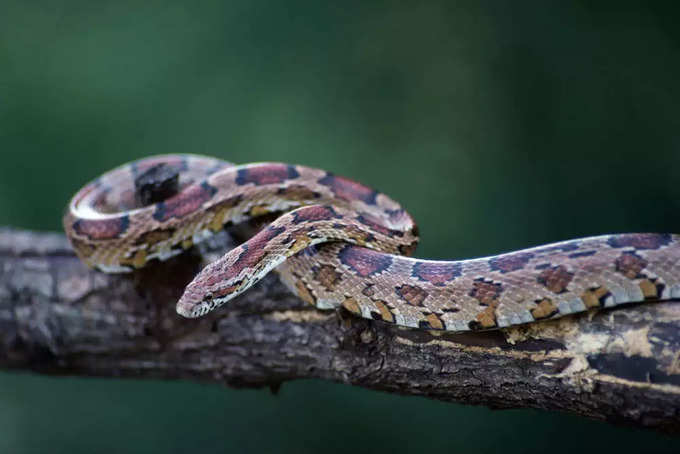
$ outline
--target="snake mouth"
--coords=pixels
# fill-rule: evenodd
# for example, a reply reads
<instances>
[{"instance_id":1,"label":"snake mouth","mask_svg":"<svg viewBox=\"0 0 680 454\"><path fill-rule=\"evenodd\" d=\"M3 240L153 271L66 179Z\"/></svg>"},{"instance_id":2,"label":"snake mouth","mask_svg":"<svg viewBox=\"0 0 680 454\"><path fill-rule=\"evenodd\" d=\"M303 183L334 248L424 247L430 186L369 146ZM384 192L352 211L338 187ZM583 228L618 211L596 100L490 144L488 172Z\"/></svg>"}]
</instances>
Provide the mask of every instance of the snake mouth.
<instances>
[{"instance_id":1,"label":"snake mouth","mask_svg":"<svg viewBox=\"0 0 680 454\"><path fill-rule=\"evenodd\" d=\"M188 285L184 293L176 305L176 312L180 315L187 318L197 318L224 304L240 294L244 290L249 287L244 285L244 281L239 281L238 283L221 289L215 293L210 292L206 293L197 292L193 282Z\"/></svg>"},{"instance_id":2,"label":"snake mouth","mask_svg":"<svg viewBox=\"0 0 680 454\"><path fill-rule=\"evenodd\" d=\"M208 310L206 303L191 289L191 283L185 290L176 305L176 312L180 315L186 318L197 318Z\"/></svg>"},{"instance_id":3,"label":"snake mouth","mask_svg":"<svg viewBox=\"0 0 680 454\"><path fill-rule=\"evenodd\" d=\"M176 312L180 315L186 318L195 318L198 316L195 310L198 305L180 301L176 305Z\"/></svg>"}]
</instances>

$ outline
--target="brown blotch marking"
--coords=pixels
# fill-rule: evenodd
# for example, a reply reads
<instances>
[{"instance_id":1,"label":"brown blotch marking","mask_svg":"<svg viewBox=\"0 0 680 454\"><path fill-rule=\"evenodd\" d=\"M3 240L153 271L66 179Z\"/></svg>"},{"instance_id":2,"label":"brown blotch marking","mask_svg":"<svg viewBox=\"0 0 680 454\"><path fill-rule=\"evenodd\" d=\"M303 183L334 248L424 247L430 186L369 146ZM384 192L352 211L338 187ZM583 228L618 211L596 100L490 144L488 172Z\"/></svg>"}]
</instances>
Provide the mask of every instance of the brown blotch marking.
<instances>
[{"instance_id":1,"label":"brown blotch marking","mask_svg":"<svg viewBox=\"0 0 680 454\"><path fill-rule=\"evenodd\" d=\"M376 201L377 192L372 189L352 180L343 177L335 176L331 174L326 175L317 182L328 187L339 198L349 201L360 200L369 205L375 205Z\"/></svg>"},{"instance_id":2,"label":"brown blotch marking","mask_svg":"<svg viewBox=\"0 0 680 454\"><path fill-rule=\"evenodd\" d=\"M347 225L341 224L338 227L344 231L349 238L356 242L359 246L363 246L375 239L371 233L362 230L358 227L351 224Z\"/></svg>"},{"instance_id":3,"label":"brown blotch marking","mask_svg":"<svg viewBox=\"0 0 680 454\"><path fill-rule=\"evenodd\" d=\"M445 329L445 325L443 321L436 315L431 313L425 317L426 320L433 329L441 330Z\"/></svg>"},{"instance_id":4,"label":"brown blotch marking","mask_svg":"<svg viewBox=\"0 0 680 454\"><path fill-rule=\"evenodd\" d=\"M208 228L215 232L220 231L226 222L226 218L230 210L240 204L243 198L242 194L224 200L210 209L214 213L208 226Z\"/></svg>"},{"instance_id":5,"label":"brown blotch marking","mask_svg":"<svg viewBox=\"0 0 680 454\"><path fill-rule=\"evenodd\" d=\"M259 204L261 205L256 205L250 208L249 213L250 217L256 217L264 215L269 213L270 209L269 205L263 204Z\"/></svg>"},{"instance_id":6,"label":"brown blotch marking","mask_svg":"<svg viewBox=\"0 0 680 454\"><path fill-rule=\"evenodd\" d=\"M287 180L299 177L299 174L294 166L283 164L262 164L247 168L239 169L237 175L235 182L239 185L244 185L250 183L257 185L261 185L282 183Z\"/></svg>"},{"instance_id":7,"label":"brown blotch marking","mask_svg":"<svg viewBox=\"0 0 680 454\"><path fill-rule=\"evenodd\" d=\"M473 288L468 295L475 299L483 306L488 306L477 315L475 320L470 322L468 325L471 330L489 329L497 326L497 319L495 311L499 303L499 297L503 290L502 284L481 277L474 280L473 284Z\"/></svg>"},{"instance_id":8,"label":"brown blotch marking","mask_svg":"<svg viewBox=\"0 0 680 454\"><path fill-rule=\"evenodd\" d=\"M341 280L341 274L337 272L333 266L327 265L322 265L319 267L315 267L314 273L314 277L328 292L334 291L337 285Z\"/></svg>"},{"instance_id":9,"label":"brown blotch marking","mask_svg":"<svg viewBox=\"0 0 680 454\"><path fill-rule=\"evenodd\" d=\"M299 201L304 201L316 199L320 197L320 194L314 191L303 185L294 184L278 189L277 193L283 198L288 200Z\"/></svg>"},{"instance_id":10,"label":"brown blotch marking","mask_svg":"<svg viewBox=\"0 0 680 454\"><path fill-rule=\"evenodd\" d=\"M289 244L289 248L291 249L292 253L296 253L303 250L307 250L312 241L306 232L297 231L289 235L284 241L285 244Z\"/></svg>"},{"instance_id":11,"label":"brown blotch marking","mask_svg":"<svg viewBox=\"0 0 680 454\"><path fill-rule=\"evenodd\" d=\"M419 287L406 284L399 286L395 287L395 291L397 295L408 303L414 306L422 306L423 302L428 294L426 291Z\"/></svg>"},{"instance_id":12,"label":"brown blotch marking","mask_svg":"<svg viewBox=\"0 0 680 454\"><path fill-rule=\"evenodd\" d=\"M139 245L143 244L154 245L166 241L172 237L175 233L175 229L158 229L149 231L139 236L135 241L135 245Z\"/></svg>"},{"instance_id":13,"label":"brown blotch marking","mask_svg":"<svg viewBox=\"0 0 680 454\"><path fill-rule=\"evenodd\" d=\"M315 306L316 300L311 291L305 284L302 280L297 280L295 286L299 297L304 301Z\"/></svg>"},{"instance_id":14,"label":"brown blotch marking","mask_svg":"<svg viewBox=\"0 0 680 454\"><path fill-rule=\"evenodd\" d=\"M613 235L606 241L610 246L615 248L628 247L633 247L637 249L657 249L668 244L672 241L672 236L669 234L647 233L643 233L641 234L629 234Z\"/></svg>"},{"instance_id":15,"label":"brown blotch marking","mask_svg":"<svg viewBox=\"0 0 680 454\"><path fill-rule=\"evenodd\" d=\"M586 291L581 295L581 299L587 308L595 308L604 306L604 302L607 297L611 294L607 288L602 286L598 287L592 288Z\"/></svg>"},{"instance_id":16,"label":"brown blotch marking","mask_svg":"<svg viewBox=\"0 0 680 454\"><path fill-rule=\"evenodd\" d=\"M374 303L378 309L382 320L390 323L394 323L394 317L393 315L385 303L386 302L380 301L374 301Z\"/></svg>"},{"instance_id":17,"label":"brown blotch marking","mask_svg":"<svg viewBox=\"0 0 680 454\"><path fill-rule=\"evenodd\" d=\"M506 254L492 258L489 262L489 265L492 270L501 272L502 274L518 270L523 269L526 265L534 256L532 253L520 252L518 253L514 253Z\"/></svg>"},{"instance_id":18,"label":"brown blotch marking","mask_svg":"<svg viewBox=\"0 0 680 454\"><path fill-rule=\"evenodd\" d=\"M470 322L468 325L471 330L491 329L497 326L497 321L495 311L495 306L489 306L478 314L475 320Z\"/></svg>"},{"instance_id":19,"label":"brown blotch marking","mask_svg":"<svg viewBox=\"0 0 680 454\"><path fill-rule=\"evenodd\" d=\"M648 278L643 280L638 284L642 292L645 299L656 299L660 298L665 287L664 283L660 283L657 279L650 279Z\"/></svg>"},{"instance_id":20,"label":"brown blotch marking","mask_svg":"<svg viewBox=\"0 0 680 454\"><path fill-rule=\"evenodd\" d=\"M477 300L481 305L490 306L496 305L499 297L503 290L502 284L491 281L484 278L476 278L473 283L473 288L469 291L469 296Z\"/></svg>"},{"instance_id":21,"label":"brown blotch marking","mask_svg":"<svg viewBox=\"0 0 680 454\"><path fill-rule=\"evenodd\" d=\"M93 220L81 219L75 222L72 227L77 234L96 240L112 239L119 238L122 234L126 232L130 224L129 217L127 215L109 219L101 219Z\"/></svg>"},{"instance_id":22,"label":"brown blotch marking","mask_svg":"<svg viewBox=\"0 0 680 454\"><path fill-rule=\"evenodd\" d=\"M73 247L78 256L82 259L86 259L92 256L95 251L95 247L85 242L75 238L71 238L70 240Z\"/></svg>"},{"instance_id":23,"label":"brown blotch marking","mask_svg":"<svg viewBox=\"0 0 680 454\"><path fill-rule=\"evenodd\" d=\"M568 285L574 277L574 273L568 271L564 265L552 266L554 267L544 269L537 277L537 281L552 292L557 294L565 292Z\"/></svg>"},{"instance_id":24,"label":"brown blotch marking","mask_svg":"<svg viewBox=\"0 0 680 454\"><path fill-rule=\"evenodd\" d=\"M342 306L350 312L360 316L362 315L362 312L359 305L355 299L351 298L347 298L343 301Z\"/></svg>"},{"instance_id":25,"label":"brown blotch marking","mask_svg":"<svg viewBox=\"0 0 680 454\"><path fill-rule=\"evenodd\" d=\"M382 253L359 247L351 245L347 245L340 251L338 255L342 263L348 267L357 274L362 277L368 277L380 273L388 268L392 262L392 258L387 254Z\"/></svg>"},{"instance_id":26,"label":"brown blotch marking","mask_svg":"<svg viewBox=\"0 0 680 454\"><path fill-rule=\"evenodd\" d=\"M429 282L437 286L442 286L460 276L462 268L460 264L456 263L417 262L412 269L412 276L415 277L421 281Z\"/></svg>"},{"instance_id":27,"label":"brown blotch marking","mask_svg":"<svg viewBox=\"0 0 680 454\"><path fill-rule=\"evenodd\" d=\"M303 222L307 222L329 220L336 219L340 216L334 211L332 207L328 206L315 205L313 206L301 208L292 213L294 224L298 224Z\"/></svg>"},{"instance_id":28,"label":"brown blotch marking","mask_svg":"<svg viewBox=\"0 0 680 454\"><path fill-rule=\"evenodd\" d=\"M615 260L616 270L628 278L632 279L644 277L640 272L649 264L646 260L633 252L624 252Z\"/></svg>"},{"instance_id":29,"label":"brown blotch marking","mask_svg":"<svg viewBox=\"0 0 680 454\"><path fill-rule=\"evenodd\" d=\"M139 249L132 257L121 260L120 263L122 265L132 266L135 268L139 268L143 267L146 263L147 252L143 249Z\"/></svg>"},{"instance_id":30,"label":"brown blotch marking","mask_svg":"<svg viewBox=\"0 0 680 454\"><path fill-rule=\"evenodd\" d=\"M530 311L534 319L538 320L547 318L551 317L559 312L558 306L549 298L545 298L535 303L538 305Z\"/></svg>"},{"instance_id":31,"label":"brown blotch marking","mask_svg":"<svg viewBox=\"0 0 680 454\"><path fill-rule=\"evenodd\" d=\"M156 204L153 218L160 222L166 221L174 217L178 219L198 211L201 206L206 202L210 200L217 191L217 189L206 182L200 184L190 186L174 196L162 202Z\"/></svg>"}]
</instances>

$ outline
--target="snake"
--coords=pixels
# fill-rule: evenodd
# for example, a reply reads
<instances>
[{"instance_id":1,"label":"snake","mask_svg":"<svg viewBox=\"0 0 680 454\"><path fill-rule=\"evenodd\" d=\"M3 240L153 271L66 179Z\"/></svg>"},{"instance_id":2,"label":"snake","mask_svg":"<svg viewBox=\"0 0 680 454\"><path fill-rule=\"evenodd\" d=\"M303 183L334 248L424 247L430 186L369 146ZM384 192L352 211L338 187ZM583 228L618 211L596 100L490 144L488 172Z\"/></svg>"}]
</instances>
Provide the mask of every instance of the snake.
<instances>
[{"instance_id":1,"label":"snake","mask_svg":"<svg viewBox=\"0 0 680 454\"><path fill-rule=\"evenodd\" d=\"M299 298L321 310L344 308L356 316L416 329L458 332L496 329L553 319L576 313L636 303L680 298L680 236L666 233L623 233L574 239L486 257L447 261L412 258L418 241L418 229L411 215L394 199L359 182L320 169L284 163L266 162L237 165L211 157L188 154L173 154L143 158L108 171L79 190L69 202L63 220L65 232L78 257L88 266L107 273L132 272L153 262L172 258L231 225L279 215L247 240L203 268L186 287L176 306L177 313L190 319L203 316L234 299L272 271ZM135 183L139 177L157 166L165 166L177 174L177 190L158 201L140 201Z\"/></svg>"}]
</instances>

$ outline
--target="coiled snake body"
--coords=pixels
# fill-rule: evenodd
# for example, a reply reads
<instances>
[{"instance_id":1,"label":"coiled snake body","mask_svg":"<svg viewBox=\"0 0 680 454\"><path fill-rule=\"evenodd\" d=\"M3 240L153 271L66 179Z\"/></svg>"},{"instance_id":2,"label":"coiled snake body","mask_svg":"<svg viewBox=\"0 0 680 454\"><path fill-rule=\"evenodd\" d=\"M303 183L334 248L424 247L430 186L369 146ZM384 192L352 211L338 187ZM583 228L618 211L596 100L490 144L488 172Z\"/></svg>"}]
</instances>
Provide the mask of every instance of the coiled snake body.
<instances>
[{"instance_id":1,"label":"coiled snake body","mask_svg":"<svg viewBox=\"0 0 680 454\"><path fill-rule=\"evenodd\" d=\"M621 234L578 239L484 258L456 261L434 261L409 258L417 242L417 228L409 214L394 200L359 183L317 169L278 163L264 163L236 166L216 159L193 155L165 155L143 159L112 170L80 190L72 199L64 217L64 228L78 256L87 264L105 272L130 272L154 259L165 260L228 225L268 213L286 212L246 242L203 269L187 287L177 306L177 312L186 317L200 317L241 293L275 268L284 283L299 297L321 309L342 307L359 316L422 329L457 331L491 329L553 318L594 308L680 297L680 237L669 234ZM142 207L136 202L134 180L140 173L160 164L174 167L180 174L179 192L163 201Z\"/></svg>"}]
</instances>

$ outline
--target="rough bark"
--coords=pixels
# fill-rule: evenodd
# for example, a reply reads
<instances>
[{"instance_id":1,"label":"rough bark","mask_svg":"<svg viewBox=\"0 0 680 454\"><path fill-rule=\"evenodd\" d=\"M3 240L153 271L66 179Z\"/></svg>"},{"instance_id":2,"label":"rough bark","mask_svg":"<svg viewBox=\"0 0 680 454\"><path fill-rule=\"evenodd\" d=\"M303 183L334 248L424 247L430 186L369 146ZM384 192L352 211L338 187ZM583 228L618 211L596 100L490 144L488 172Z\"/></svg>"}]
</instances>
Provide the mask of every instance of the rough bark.
<instances>
[{"instance_id":1,"label":"rough bark","mask_svg":"<svg viewBox=\"0 0 680 454\"><path fill-rule=\"evenodd\" d=\"M33 370L39 373L202 380L247 387L271 386L275 388L285 381L300 378L321 378L384 391L500 408L534 408L565 411L599 419L675 432L680 432L680 304L673 302L646 304L567 317L561 320L492 332L453 335L405 329L374 321L359 319L341 311L320 311L303 303L288 292L272 275L222 310L197 320L182 319L173 308L184 286L203 263L234 243L226 232L186 256L128 275L108 275L89 270L78 261L62 234L0 230L0 368Z\"/></svg>"}]
</instances>

